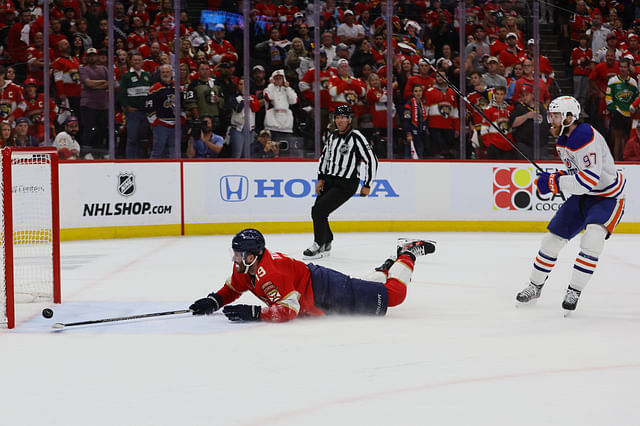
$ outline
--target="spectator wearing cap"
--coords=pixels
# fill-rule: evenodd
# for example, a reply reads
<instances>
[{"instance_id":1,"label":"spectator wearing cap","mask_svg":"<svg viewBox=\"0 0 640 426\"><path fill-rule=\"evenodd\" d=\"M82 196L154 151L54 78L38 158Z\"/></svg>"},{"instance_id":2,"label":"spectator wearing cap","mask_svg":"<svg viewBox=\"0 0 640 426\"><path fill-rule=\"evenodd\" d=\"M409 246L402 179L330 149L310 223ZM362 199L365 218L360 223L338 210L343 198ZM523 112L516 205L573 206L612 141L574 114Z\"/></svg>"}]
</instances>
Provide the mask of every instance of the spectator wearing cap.
<instances>
[{"instance_id":1,"label":"spectator wearing cap","mask_svg":"<svg viewBox=\"0 0 640 426\"><path fill-rule=\"evenodd\" d=\"M403 93L403 100L406 101L412 96L413 92L413 87L417 84L421 85L423 89L423 95L434 84L435 80L430 74L430 67L429 63L425 59L421 59L418 64L418 73L409 77L405 86Z\"/></svg>"},{"instance_id":2,"label":"spectator wearing cap","mask_svg":"<svg viewBox=\"0 0 640 426\"><path fill-rule=\"evenodd\" d=\"M533 158L534 146L534 141L532 136L534 133L534 126L539 126L539 140L538 144L546 143L549 133L549 122L544 118L548 115L545 106L540 102L536 103L533 91L533 86L527 83L522 86L520 100L513 103L514 107L510 117L510 121L513 137L517 147L521 151L529 158Z\"/></svg>"},{"instance_id":3,"label":"spectator wearing cap","mask_svg":"<svg viewBox=\"0 0 640 426\"><path fill-rule=\"evenodd\" d=\"M507 47L501 51L497 58L502 64L505 68L505 74L511 74L512 67L517 63L522 62L526 57L526 52L518 47L517 43L518 39L518 34L511 32L506 35L506 39Z\"/></svg>"},{"instance_id":4,"label":"spectator wearing cap","mask_svg":"<svg viewBox=\"0 0 640 426\"><path fill-rule=\"evenodd\" d=\"M604 62L607 51L612 50L615 52L615 59L620 60L623 52L618 47L618 39L614 33L609 33L606 40L606 45L593 53L593 62L597 64Z\"/></svg>"},{"instance_id":5,"label":"spectator wearing cap","mask_svg":"<svg viewBox=\"0 0 640 426\"><path fill-rule=\"evenodd\" d=\"M64 121L64 130L57 134L54 140L53 145L58 151L59 158L64 160L71 159L75 160L79 158L81 148L76 138L79 128L78 118L72 114Z\"/></svg>"},{"instance_id":6,"label":"spectator wearing cap","mask_svg":"<svg viewBox=\"0 0 640 426\"><path fill-rule=\"evenodd\" d=\"M366 96L366 85L360 79L353 77L347 59L341 59L338 63L336 75L330 78L328 85L329 93L331 97L330 110L330 114L340 105L348 105L355 110L355 106L359 100ZM357 126L357 116L354 115L353 120L354 126ZM330 124L334 126L334 121L330 115Z\"/></svg>"},{"instance_id":7,"label":"spectator wearing cap","mask_svg":"<svg viewBox=\"0 0 640 426\"><path fill-rule=\"evenodd\" d=\"M610 116L610 127L613 140L613 146L612 153L615 160L621 161L623 157L624 144L630 134L631 126L631 114L630 107L632 103L640 94L636 80L630 76L630 68L632 64L632 59L625 57L619 61L619 73L609 79L605 99L607 106L606 114Z\"/></svg>"},{"instance_id":8,"label":"spectator wearing cap","mask_svg":"<svg viewBox=\"0 0 640 426\"><path fill-rule=\"evenodd\" d=\"M216 80L211 75L211 69L208 63L200 63L197 68L198 74L198 78L190 83L185 94L185 108L190 112L193 119L199 119L201 115L209 115L212 121L213 129L218 129L220 125L220 121L221 111L224 106L225 99L221 92L220 86L216 84Z\"/></svg>"},{"instance_id":9,"label":"spectator wearing cap","mask_svg":"<svg viewBox=\"0 0 640 426\"><path fill-rule=\"evenodd\" d=\"M351 56L355 50L356 46L364 39L365 35L364 28L360 25L355 23L355 17L352 10L347 9L344 13L344 22L338 26L336 34L340 43L346 44L349 48L349 56Z\"/></svg>"},{"instance_id":10,"label":"spectator wearing cap","mask_svg":"<svg viewBox=\"0 0 640 426\"><path fill-rule=\"evenodd\" d=\"M209 43L209 47L211 58L211 63L215 65L222 62L237 62L238 56L234 47L228 40L225 40L225 25L220 23L215 25L214 30L214 34Z\"/></svg>"},{"instance_id":11,"label":"spectator wearing cap","mask_svg":"<svg viewBox=\"0 0 640 426\"><path fill-rule=\"evenodd\" d=\"M420 25L416 21L412 20L408 20L404 27L406 34L402 36L402 42L407 44L414 48L419 56L424 56L424 46L420 38L419 34L422 29Z\"/></svg>"},{"instance_id":12,"label":"spectator wearing cap","mask_svg":"<svg viewBox=\"0 0 640 426\"><path fill-rule=\"evenodd\" d=\"M271 132L268 130L261 130L256 139L252 142L251 147L251 158L275 158L279 156L279 144L271 140Z\"/></svg>"},{"instance_id":13,"label":"spectator wearing cap","mask_svg":"<svg viewBox=\"0 0 640 426\"><path fill-rule=\"evenodd\" d=\"M153 143L152 147L151 158L162 158L166 147L168 150L169 158L175 158L175 150L174 129L176 120L175 111L175 90L172 78L173 71L171 65L164 64L159 67L160 81L152 85L146 98L145 103L148 121L152 127L153 135Z\"/></svg>"},{"instance_id":14,"label":"spectator wearing cap","mask_svg":"<svg viewBox=\"0 0 640 426\"><path fill-rule=\"evenodd\" d=\"M44 123L48 123L52 131L50 134L53 134L54 122L58 109L53 98L49 98L50 105L49 108L50 120L43 119L45 100L44 93L38 93L38 82L33 78L27 78L23 84L25 88L24 93L24 97L26 108L23 116L30 120L30 134L40 143L44 143Z\"/></svg>"},{"instance_id":15,"label":"spectator wearing cap","mask_svg":"<svg viewBox=\"0 0 640 426\"><path fill-rule=\"evenodd\" d=\"M277 69L283 68L285 59L286 59L288 45L290 44L288 40L280 40L280 30L275 26L273 26L270 31L270 38L264 42L258 43L255 47L255 52L261 59L267 73L270 73Z\"/></svg>"},{"instance_id":16,"label":"spectator wearing cap","mask_svg":"<svg viewBox=\"0 0 640 426\"><path fill-rule=\"evenodd\" d=\"M591 43L589 47L591 48L592 52L596 52L603 48L607 46L607 38L611 32L610 29L602 25L603 21L601 12L598 8L594 8L592 12L591 17L592 21L591 28L587 29L585 33L590 39Z\"/></svg>"},{"instance_id":17,"label":"spectator wearing cap","mask_svg":"<svg viewBox=\"0 0 640 426\"><path fill-rule=\"evenodd\" d=\"M82 129L80 137L80 142L85 152L91 152L94 157L99 153L103 155L106 151L107 119L108 102L107 104L107 96L109 73L106 67L98 64L98 56L95 48L91 48L87 50L87 65L80 67L80 80L82 84L82 88L80 104L80 115L82 122Z\"/></svg>"},{"instance_id":18,"label":"spectator wearing cap","mask_svg":"<svg viewBox=\"0 0 640 426\"><path fill-rule=\"evenodd\" d=\"M331 96L328 89L330 79L337 74L337 68L329 67L326 53L324 49L320 47L320 70L319 74L320 82L320 90L321 128L323 133L326 130L329 123L329 109L331 101ZM299 83L299 89L302 96L308 101L312 108L314 108L315 102L315 93L313 88L313 84L315 80L315 68L310 68L303 76Z\"/></svg>"},{"instance_id":19,"label":"spectator wearing cap","mask_svg":"<svg viewBox=\"0 0 640 426\"><path fill-rule=\"evenodd\" d=\"M589 40L588 35L584 34L580 36L580 42L579 46L574 48L571 53L570 64L573 71L573 89L574 97L579 101L582 106L582 111L587 111L586 99L589 87L589 75L591 71L591 66L592 52L588 45Z\"/></svg>"},{"instance_id":20,"label":"spectator wearing cap","mask_svg":"<svg viewBox=\"0 0 640 426\"><path fill-rule=\"evenodd\" d=\"M142 140L147 139L150 129L149 124L146 119L145 100L151 86L151 74L142 69L143 60L142 55L138 53L131 54L131 69L123 75L120 81L120 86L118 92L118 100L125 113L125 117L126 133L127 137L125 150L126 158L142 158L141 145Z\"/></svg>"},{"instance_id":21,"label":"spectator wearing cap","mask_svg":"<svg viewBox=\"0 0 640 426\"><path fill-rule=\"evenodd\" d=\"M623 57L630 55L633 57L632 64L631 73L633 76L637 75L640 70L638 66L640 63L640 50L639 45L640 39L638 34L633 33L629 33L627 37L627 41L628 47L623 53Z\"/></svg>"},{"instance_id":22,"label":"spectator wearing cap","mask_svg":"<svg viewBox=\"0 0 640 426\"><path fill-rule=\"evenodd\" d=\"M78 58L71 56L71 50L69 42L65 39L58 42L58 48L60 55L52 62L51 66L56 87L56 92L61 105L72 110L72 112L77 114L80 110L80 98L82 89L79 72L80 64Z\"/></svg>"},{"instance_id":23,"label":"spectator wearing cap","mask_svg":"<svg viewBox=\"0 0 640 426\"><path fill-rule=\"evenodd\" d=\"M349 61L350 56L349 47L344 43L339 43L335 49L335 55L333 61L329 63L331 67L337 68L339 61L344 60L342 59ZM352 71L349 67L351 73L352 75Z\"/></svg>"},{"instance_id":24,"label":"spectator wearing cap","mask_svg":"<svg viewBox=\"0 0 640 426\"><path fill-rule=\"evenodd\" d=\"M305 21L305 17L302 12L298 12L293 15L293 19L281 25L281 31L285 36L285 38L291 41L296 37L300 37L302 35L300 31L301 25L304 24L306 25Z\"/></svg>"},{"instance_id":25,"label":"spectator wearing cap","mask_svg":"<svg viewBox=\"0 0 640 426\"><path fill-rule=\"evenodd\" d=\"M19 117L16 121L14 142L15 146L24 147L35 147L39 145L39 141L29 134L30 126L30 121L25 117Z\"/></svg>"},{"instance_id":26,"label":"spectator wearing cap","mask_svg":"<svg viewBox=\"0 0 640 426\"><path fill-rule=\"evenodd\" d=\"M490 48L486 40L486 33L482 25L476 25L473 31L473 41L465 46L465 53L471 61L472 70L483 71L483 68L481 62L483 55L489 55Z\"/></svg>"},{"instance_id":27,"label":"spectator wearing cap","mask_svg":"<svg viewBox=\"0 0 640 426\"><path fill-rule=\"evenodd\" d=\"M488 68L487 72L483 74L483 82L485 86L489 88L502 87L506 88L507 84L506 78L498 73L499 65L498 59L494 56L490 56L487 60L487 64ZM506 90L505 93L506 96Z\"/></svg>"},{"instance_id":28,"label":"spectator wearing cap","mask_svg":"<svg viewBox=\"0 0 640 426\"><path fill-rule=\"evenodd\" d=\"M264 92L265 101L267 106L265 115L264 128L271 131L274 137L285 137L293 133L294 117L290 106L296 104L298 100L296 93L289 85L288 81L286 80L284 70L277 70L272 73L270 83Z\"/></svg>"},{"instance_id":29,"label":"spectator wearing cap","mask_svg":"<svg viewBox=\"0 0 640 426\"><path fill-rule=\"evenodd\" d=\"M13 82L6 80L6 68L0 64L0 119L12 123L19 117L23 116L26 108L22 88Z\"/></svg>"}]
</instances>

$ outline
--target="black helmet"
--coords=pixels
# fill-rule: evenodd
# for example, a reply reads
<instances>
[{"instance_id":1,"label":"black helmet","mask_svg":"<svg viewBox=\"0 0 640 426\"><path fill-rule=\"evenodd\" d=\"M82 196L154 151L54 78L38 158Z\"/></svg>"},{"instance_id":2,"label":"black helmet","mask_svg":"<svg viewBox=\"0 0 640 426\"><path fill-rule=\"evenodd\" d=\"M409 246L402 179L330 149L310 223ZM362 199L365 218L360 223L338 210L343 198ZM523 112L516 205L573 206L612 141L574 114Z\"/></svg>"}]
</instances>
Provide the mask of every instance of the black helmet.
<instances>
[{"instance_id":1,"label":"black helmet","mask_svg":"<svg viewBox=\"0 0 640 426\"><path fill-rule=\"evenodd\" d=\"M340 105L335 108L334 113L334 117L337 116L344 116L351 117L353 114L353 110L350 105Z\"/></svg>"},{"instance_id":2,"label":"black helmet","mask_svg":"<svg viewBox=\"0 0 640 426\"><path fill-rule=\"evenodd\" d=\"M265 245L265 240L262 234L257 230L252 228L248 228L237 233L232 240L232 247L233 251L251 253L255 255L260 255L264 251Z\"/></svg>"}]
</instances>

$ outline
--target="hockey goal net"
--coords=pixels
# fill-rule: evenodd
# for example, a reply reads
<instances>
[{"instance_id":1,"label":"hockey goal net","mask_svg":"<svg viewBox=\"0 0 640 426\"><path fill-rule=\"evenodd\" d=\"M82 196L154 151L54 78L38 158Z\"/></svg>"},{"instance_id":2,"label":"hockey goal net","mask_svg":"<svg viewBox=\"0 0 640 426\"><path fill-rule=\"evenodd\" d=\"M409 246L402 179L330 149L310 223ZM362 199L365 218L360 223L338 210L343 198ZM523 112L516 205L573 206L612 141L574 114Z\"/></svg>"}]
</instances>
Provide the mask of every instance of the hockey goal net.
<instances>
[{"instance_id":1,"label":"hockey goal net","mask_svg":"<svg viewBox=\"0 0 640 426\"><path fill-rule=\"evenodd\" d=\"M0 326L11 328L15 326L15 304L44 301L60 303L59 216L58 193L58 164L56 148L20 148L9 147L1 149L0 175Z\"/></svg>"}]
</instances>

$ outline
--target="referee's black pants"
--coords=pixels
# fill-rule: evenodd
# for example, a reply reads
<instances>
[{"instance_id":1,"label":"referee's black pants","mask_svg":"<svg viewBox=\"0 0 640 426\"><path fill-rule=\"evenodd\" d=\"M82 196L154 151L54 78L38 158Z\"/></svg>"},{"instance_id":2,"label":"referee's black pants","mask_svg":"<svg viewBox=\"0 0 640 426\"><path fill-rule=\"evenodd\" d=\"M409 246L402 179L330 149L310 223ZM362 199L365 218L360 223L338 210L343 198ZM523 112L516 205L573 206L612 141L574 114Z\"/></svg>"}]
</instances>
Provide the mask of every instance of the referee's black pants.
<instances>
[{"instance_id":1,"label":"referee's black pants","mask_svg":"<svg viewBox=\"0 0 640 426\"><path fill-rule=\"evenodd\" d=\"M314 226L314 241L321 246L324 244L329 243L333 240L333 234L330 228L328 220L329 215L353 196L357 190L360 183L358 179L348 179L330 176L325 179L323 190L317 197L313 207L312 206L311 214Z\"/></svg>"}]
</instances>

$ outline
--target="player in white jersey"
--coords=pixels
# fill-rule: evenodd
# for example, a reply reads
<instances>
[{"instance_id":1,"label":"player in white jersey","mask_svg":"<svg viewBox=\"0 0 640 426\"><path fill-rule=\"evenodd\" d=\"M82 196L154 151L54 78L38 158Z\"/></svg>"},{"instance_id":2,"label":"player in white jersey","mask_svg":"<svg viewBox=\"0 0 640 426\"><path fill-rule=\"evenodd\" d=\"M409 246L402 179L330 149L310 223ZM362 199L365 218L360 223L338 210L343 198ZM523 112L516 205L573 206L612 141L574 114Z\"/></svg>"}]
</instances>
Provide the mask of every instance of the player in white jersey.
<instances>
[{"instance_id":1,"label":"player in white jersey","mask_svg":"<svg viewBox=\"0 0 640 426\"><path fill-rule=\"evenodd\" d=\"M548 106L548 117L553 135L557 137L556 149L567 170L553 173L539 172L535 183L540 194L561 193L567 198L548 225L549 232L544 236L530 275L530 284L515 297L519 302L526 303L538 298L545 282L556 263L560 250L571 239L585 230L580 242L580 250L574 264L571 278L562 306L567 312L574 311L580 295L594 272L605 241L613 232L623 215L625 202L624 191L626 180L616 168L613 158L603 136L589 124L579 122L580 104L574 97L562 96L553 100Z\"/></svg>"}]
</instances>

